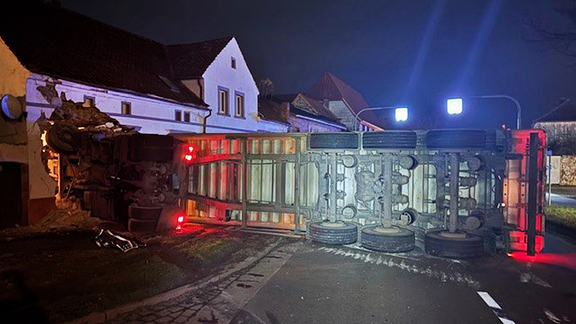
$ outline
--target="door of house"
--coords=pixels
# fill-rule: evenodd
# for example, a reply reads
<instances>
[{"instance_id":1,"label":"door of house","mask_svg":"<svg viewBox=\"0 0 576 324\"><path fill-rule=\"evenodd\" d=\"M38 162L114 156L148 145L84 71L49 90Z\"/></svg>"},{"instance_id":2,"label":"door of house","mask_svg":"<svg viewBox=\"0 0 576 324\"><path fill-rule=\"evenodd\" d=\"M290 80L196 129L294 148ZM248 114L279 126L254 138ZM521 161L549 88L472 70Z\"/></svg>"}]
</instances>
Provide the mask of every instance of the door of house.
<instances>
[{"instance_id":1,"label":"door of house","mask_svg":"<svg viewBox=\"0 0 576 324\"><path fill-rule=\"evenodd\" d=\"M13 162L0 162L0 229L12 227L16 224L21 224L22 216L22 190L21 179L22 175L21 170L21 164Z\"/></svg>"}]
</instances>

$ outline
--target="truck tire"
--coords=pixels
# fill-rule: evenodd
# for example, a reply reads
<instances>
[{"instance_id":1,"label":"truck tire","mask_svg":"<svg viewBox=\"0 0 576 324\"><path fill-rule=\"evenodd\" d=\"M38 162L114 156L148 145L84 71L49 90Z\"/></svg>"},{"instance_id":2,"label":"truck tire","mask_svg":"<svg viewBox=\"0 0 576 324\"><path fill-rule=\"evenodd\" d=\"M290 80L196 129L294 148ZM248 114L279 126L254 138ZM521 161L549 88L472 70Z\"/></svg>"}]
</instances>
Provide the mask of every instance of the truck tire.
<instances>
[{"instance_id":1,"label":"truck tire","mask_svg":"<svg viewBox=\"0 0 576 324\"><path fill-rule=\"evenodd\" d=\"M157 225L157 221L151 220L142 220L129 218L128 223L128 229L129 231L138 232L155 232L156 230Z\"/></svg>"},{"instance_id":2,"label":"truck tire","mask_svg":"<svg viewBox=\"0 0 576 324\"><path fill-rule=\"evenodd\" d=\"M133 219L149 221L157 221L159 218L162 211L162 207L158 206L152 207L144 207L134 204L133 204L128 207L128 214L129 218Z\"/></svg>"},{"instance_id":3,"label":"truck tire","mask_svg":"<svg viewBox=\"0 0 576 324\"><path fill-rule=\"evenodd\" d=\"M46 141L49 147L56 152L62 154L71 154L77 151L74 138L78 132L78 129L73 125L66 123L61 122L59 123L55 123L48 131L46 135Z\"/></svg>"},{"instance_id":4,"label":"truck tire","mask_svg":"<svg viewBox=\"0 0 576 324\"><path fill-rule=\"evenodd\" d=\"M453 130L433 130L428 132L426 138L426 144L429 149L485 149L487 145L487 140L486 131L482 130L466 130L468 129L460 130L457 129Z\"/></svg>"},{"instance_id":5,"label":"truck tire","mask_svg":"<svg viewBox=\"0 0 576 324\"><path fill-rule=\"evenodd\" d=\"M309 147L312 149L359 149L358 134L356 133L312 133L309 137Z\"/></svg>"},{"instance_id":6,"label":"truck tire","mask_svg":"<svg viewBox=\"0 0 576 324\"><path fill-rule=\"evenodd\" d=\"M362 246L368 249L377 251L397 253L402 252L407 252L413 250L415 246L415 236L413 231L400 228L398 233L382 233L375 230L375 226L362 228L361 237L361 242Z\"/></svg>"},{"instance_id":7,"label":"truck tire","mask_svg":"<svg viewBox=\"0 0 576 324\"><path fill-rule=\"evenodd\" d=\"M483 238L476 235L466 234L466 238L452 238L443 236L437 231L432 232L425 233L425 251L430 254L435 256L459 259L481 257L484 253L484 247Z\"/></svg>"},{"instance_id":8,"label":"truck tire","mask_svg":"<svg viewBox=\"0 0 576 324\"><path fill-rule=\"evenodd\" d=\"M370 148L393 149L415 149L417 142L417 134L412 131L381 131L377 132L368 132L364 133L362 141L363 145L363 148Z\"/></svg>"},{"instance_id":9,"label":"truck tire","mask_svg":"<svg viewBox=\"0 0 576 324\"><path fill-rule=\"evenodd\" d=\"M341 226L337 227L328 225L335 223L321 222L311 223L308 227L309 236L313 241L326 244L339 245L351 244L357 241L358 233L357 226L353 224L344 222L340 222Z\"/></svg>"}]
</instances>

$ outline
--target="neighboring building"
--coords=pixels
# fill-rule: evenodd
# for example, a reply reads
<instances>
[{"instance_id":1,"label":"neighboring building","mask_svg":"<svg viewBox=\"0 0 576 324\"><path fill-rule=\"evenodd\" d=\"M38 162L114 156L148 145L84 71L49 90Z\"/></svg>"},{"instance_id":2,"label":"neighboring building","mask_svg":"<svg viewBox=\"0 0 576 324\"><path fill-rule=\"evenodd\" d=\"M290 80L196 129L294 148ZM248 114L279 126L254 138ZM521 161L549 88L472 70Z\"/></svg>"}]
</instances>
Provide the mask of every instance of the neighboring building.
<instances>
[{"instance_id":1,"label":"neighboring building","mask_svg":"<svg viewBox=\"0 0 576 324\"><path fill-rule=\"evenodd\" d=\"M9 16L0 21L0 37L19 61L30 73L26 86L26 101L29 123L33 123L43 110L48 117L59 102L59 98L62 92L67 99L97 107L102 111L119 120L122 124L136 127L140 132L162 134L174 132L202 132L204 117L210 113L205 102L196 95L174 76L173 68L165 45L100 22L72 11L38 1L10 2L14 8Z\"/></svg>"},{"instance_id":2,"label":"neighboring building","mask_svg":"<svg viewBox=\"0 0 576 324\"><path fill-rule=\"evenodd\" d=\"M302 94L286 95L272 96L268 99L259 98L259 112L264 120L279 123L284 123L290 127L285 131L294 132L337 132L346 130L345 125L341 124L333 114L320 103Z\"/></svg>"},{"instance_id":3,"label":"neighboring building","mask_svg":"<svg viewBox=\"0 0 576 324\"><path fill-rule=\"evenodd\" d=\"M545 130L548 143L563 141L568 141L572 140L576 145L576 103L567 101L559 105L554 109L534 121L533 127L536 128Z\"/></svg>"},{"instance_id":4,"label":"neighboring building","mask_svg":"<svg viewBox=\"0 0 576 324\"><path fill-rule=\"evenodd\" d=\"M363 131L367 131L382 130L385 124L385 120L376 116L372 111L364 111L357 119L356 114L363 109L370 107L361 94L332 74L327 72L316 82L306 94L306 96L315 100L322 102L331 113L338 118L340 122L346 126L347 130L352 131L358 130Z\"/></svg>"},{"instance_id":5,"label":"neighboring building","mask_svg":"<svg viewBox=\"0 0 576 324\"><path fill-rule=\"evenodd\" d=\"M257 132L288 132L292 131L292 128L288 121L289 113L289 103L278 103L271 100L260 97L258 99L259 120Z\"/></svg>"},{"instance_id":6,"label":"neighboring building","mask_svg":"<svg viewBox=\"0 0 576 324\"><path fill-rule=\"evenodd\" d=\"M234 37L230 37L189 44L166 46L168 54L173 65L175 76L190 90L207 103L212 110L212 114L207 120L207 132L230 133L251 132L258 128L258 89L237 42Z\"/></svg>"}]
</instances>

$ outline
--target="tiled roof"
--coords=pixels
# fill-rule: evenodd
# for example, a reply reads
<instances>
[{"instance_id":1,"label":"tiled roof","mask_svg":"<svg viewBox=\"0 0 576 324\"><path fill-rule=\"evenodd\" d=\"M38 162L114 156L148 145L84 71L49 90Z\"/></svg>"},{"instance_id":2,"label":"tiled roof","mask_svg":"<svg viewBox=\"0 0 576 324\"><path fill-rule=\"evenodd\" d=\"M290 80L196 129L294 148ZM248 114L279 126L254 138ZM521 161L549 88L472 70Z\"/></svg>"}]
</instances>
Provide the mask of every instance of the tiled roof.
<instances>
[{"instance_id":1,"label":"tiled roof","mask_svg":"<svg viewBox=\"0 0 576 324\"><path fill-rule=\"evenodd\" d=\"M262 118L266 120L278 122L288 124L288 112L285 106L281 103L276 102L270 99L266 99L259 96L258 101L258 110L259 114Z\"/></svg>"},{"instance_id":2,"label":"tiled roof","mask_svg":"<svg viewBox=\"0 0 576 324\"><path fill-rule=\"evenodd\" d=\"M10 0L3 4L3 12L7 13L0 20L0 36L22 64L30 71L68 80L111 89L155 96L174 101L199 107L207 107L205 103L175 78L164 45L154 41L100 22L88 17L57 6L29 0Z\"/></svg>"},{"instance_id":3,"label":"tiled roof","mask_svg":"<svg viewBox=\"0 0 576 324\"><path fill-rule=\"evenodd\" d=\"M308 96L314 99L319 100L327 99L331 101L338 101L342 100L356 113L369 106L362 95L351 87L330 73L326 72L312 87L306 94ZM367 121L378 126L385 124L385 120L377 117L373 112L367 111L360 114L360 119Z\"/></svg>"},{"instance_id":4,"label":"tiled roof","mask_svg":"<svg viewBox=\"0 0 576 324\"><path fill-rule=\"evenodd\" d=\"M169 58L173 65L175 76L180 79L189 79L200 78L217 56L232 39L232 37L227 37L225 38L215 39L196 43L176 45L169 45L166 47Z\"/></svg>"},{"instance_id":5,"label":"tiled roof","mask_svg":"<svg viewBox=\"0 0 576 324\"><path fill-rule=\"evenodd\" d=\"M567 102L558 106L544 115L539 118L534 121L536 122L557 122L572 121L576 121L576 103Z\"/></svg>"},{"instance_id":6,"label":"tiled roof","mask_svg":"<svg viewBox=\"0 0 576 324\"><path fill-rule=\"evenodd\" d=\"M294 94L285 94L273 95L271 99L277 103L290 102L290 112L293 114L297 114L308 117L344 126L334 114L322 104L322 102L315 100L301 93ZM306 107L299 106L299 99L305 100Z\"/></svg>"}]
</instances>

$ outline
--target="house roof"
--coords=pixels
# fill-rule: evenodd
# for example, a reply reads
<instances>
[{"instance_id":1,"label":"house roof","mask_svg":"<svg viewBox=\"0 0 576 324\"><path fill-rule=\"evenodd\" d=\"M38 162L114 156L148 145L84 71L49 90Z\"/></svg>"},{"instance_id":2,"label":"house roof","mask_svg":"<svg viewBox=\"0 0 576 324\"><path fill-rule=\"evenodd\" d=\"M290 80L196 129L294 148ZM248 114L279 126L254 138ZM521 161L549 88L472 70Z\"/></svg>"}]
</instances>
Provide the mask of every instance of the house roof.
<instances>
[{"instance_id":1,"label":"house roof","mask_svg":"<svg viewBox=\"0 0 576 324\"><path fill-rule=\"evenodd\" d=\"M262 98L260 95L258 98L258 111L260 116L264 119L270 121L280 122L281 123L288 124L288 112L285 106L281 103L276 102L270 99Z\"/></svg>"},{"instance_id":2,"label":"house roof","mask_svg":"<svg viewBox=\"0 0 576 324\"><path fill-rule=\"evenodd\" d=\"M226 37L217 39L188 44L173 45L169 45L166 47L169 58L173 65L175 76L180 79L190 79L201 78L204 73L223 49L234 37Z\"/></svg>"},{"instance_id":3,"label":"house roof","mask_svg":"<svg viewBox=\"0 0 576 324\"><path fill-rule=\"evenodd\" d=\"M343 101L356 113L369 106L363 96L358 92L338 78L327 71L311 88L306 94L308 96L314 99L319 100L327 99L331 101ZM375 114L370 111L366 111L359 118L378 126L385 124L385 120L376 116Z\"/></svg>"},{"instance_id":4,"label":"house roof","mask_svg":"<svg viewBox=\"0 0 576 324\"><path fill-rule=\"evenodd\" d=\"M566 103L558 105L558 106L539 118L534 121L536 122L559 122L576 121L576 103L570 102L564 102Z\"/></svg>"},{"instance_id":5,"label":"house roof","mask_svg":"<svg viewBox=\"0 0 576 324\"><path fill-rule=\"evenodd\" d=\"M174 77L169 59L164 45L154 41L103 23L88 17L52 4L45 4L37 0L13 0L4 5L3 12L10 12L0 19L0 36L22 64L30 71L72 81L123 91L155 96L170 100L203 108L208 105Z\"/></svg>"},{"instance_id":6,"label":"house roof","mask_svg":"<svg viewBox=\"0 0 576 324\"><path fill-rule=\"evenodd\" d=\"M292 114L296 114L304 116L309 118L313 118L318 120L327 122L345 127L345 125L341 124L338 118L328 109L324 106L322 102L313 99L301 93L295 94L286 94L272 95L271 100L279 104L286 102L290 103L290 111ZM299 97L307 103L307 107L300 107L297 103Z\"/></svg>"}]
</instances>

